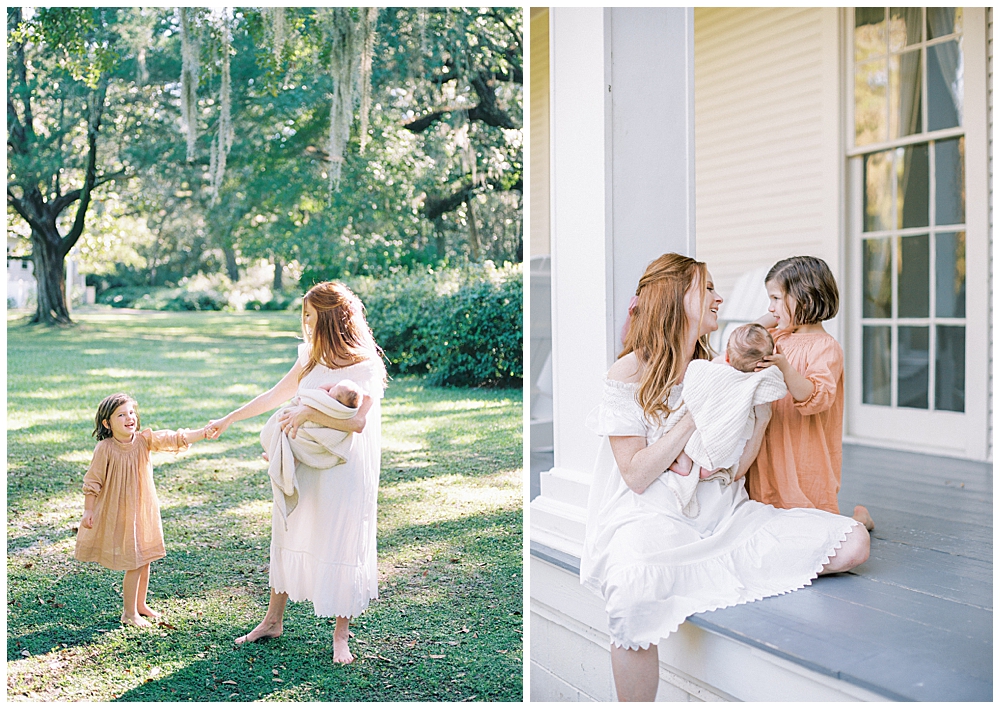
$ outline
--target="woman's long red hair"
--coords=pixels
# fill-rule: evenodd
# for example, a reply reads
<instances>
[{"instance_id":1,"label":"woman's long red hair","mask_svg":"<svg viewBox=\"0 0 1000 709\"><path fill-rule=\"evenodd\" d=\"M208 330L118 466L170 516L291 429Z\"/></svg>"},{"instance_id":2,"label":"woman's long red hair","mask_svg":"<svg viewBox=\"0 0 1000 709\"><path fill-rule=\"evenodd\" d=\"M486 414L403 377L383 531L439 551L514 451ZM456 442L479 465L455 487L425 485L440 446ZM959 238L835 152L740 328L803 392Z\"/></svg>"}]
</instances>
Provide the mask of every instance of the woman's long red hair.
<instances>
[{"instance_id":1,"label":"woman's long red hair","mask_svg":"<svg viewBox=\"0 0 1000 709\"><path fill-rule=\"evenodd\" d=\"M369 359L380 359L382 353L365 318L363 306L360 300L345 284L334 281L315 284L303 297L303 337L310 346L308 362L299 379L307 374L318 364L331 368L343 367ZM312 307L316 316L310 333L305 324L305 308L307 304Z\"/></svg>"},{"instance_id":2,"label":"woman's long red hair","mask_svg":"<svg viewBox=\"0 0 1000 709\"><path fill-rule=\"evenodd\" d=\"M687 340L688 322L684 305L685 295L693 284L707 284L708 274L705 263L674 253L667 253L656 259L648 266L637 287L636 294L638 301L632 312L631 320L620 357L633 352L644 366L637 393L637 400L650 422L665 419L671 412L667 402L670 389L684 376L681 366L685 359L684 347ZM712 355L707 336L698 337L692 359L710 359Z\"/></svg>"}]
</instances>

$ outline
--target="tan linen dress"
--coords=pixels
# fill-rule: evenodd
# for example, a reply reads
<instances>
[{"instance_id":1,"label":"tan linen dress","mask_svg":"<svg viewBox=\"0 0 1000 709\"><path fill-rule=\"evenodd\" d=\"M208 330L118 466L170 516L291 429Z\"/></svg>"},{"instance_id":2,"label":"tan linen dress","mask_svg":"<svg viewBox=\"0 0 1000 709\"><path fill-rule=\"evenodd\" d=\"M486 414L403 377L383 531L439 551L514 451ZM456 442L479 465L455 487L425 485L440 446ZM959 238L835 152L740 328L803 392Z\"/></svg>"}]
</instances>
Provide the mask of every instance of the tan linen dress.
<instances>
[{"instance_id":1,"label":"tan linen dress","mask_svg":"<svg viewBox=\"0 0 1000 709\"><path fill-rule=\"evenodd\" d=\"M132 442L122 443L112 437L100 441L95 448L92 461L84 479L84 494L96 496L92 528L79 527L74 558L83 561L95 561L112 570L133 570L166 556L158 501L153 478L150 451L184 451L189 445L180 431L146 429L133 436Z\"/></svg>"}]
</instances>

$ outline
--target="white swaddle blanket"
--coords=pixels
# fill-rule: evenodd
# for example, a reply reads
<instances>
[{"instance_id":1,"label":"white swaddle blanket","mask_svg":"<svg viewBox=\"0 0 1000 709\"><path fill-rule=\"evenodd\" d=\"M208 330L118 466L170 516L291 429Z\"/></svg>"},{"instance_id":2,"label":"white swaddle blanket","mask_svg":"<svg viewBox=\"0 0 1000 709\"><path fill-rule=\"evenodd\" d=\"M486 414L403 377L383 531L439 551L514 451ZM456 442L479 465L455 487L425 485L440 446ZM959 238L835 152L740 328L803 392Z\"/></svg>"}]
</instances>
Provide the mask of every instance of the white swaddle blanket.
<instances>
[{"instance_id":1,"label":"white swaddle blanket","mask_svg":"<svg viewBox=\"0 0 1000 709\"><path fill-rule=\"evenodd\" d=\"M676 495L682 511L688 517L697 517L699 510L696 493L698 482L719 479L728 485L733 481L735 470L747 442L752 435L755 423L754 406L783 398L788 392L780 370L773 366L759 372L742 372L726 364L714 363L708 360L693 360L685 372L683 391L683 405L667 419L668 430L686 411L691 410L696 428L684 449L695 465L688 476L672 474L664 481L669 489ZM720 470L707 478L700 478L699 466L707 470Z\"/></svg>"},{"instance_id":2,"label":"white swaddle blanket","mask_svg":"<svg viewBox=\"0 0 1000 709\"><path fill-rule=\"evenodd\" d=\"M278 424L278 419L283 409L279 409L266 422L260 434L260 440L269 458L268 474L271 480L274 499L287 530L287 518L294 510L298 502L298 486L295 474L296 460L317 469L327 469L343 463L349 456L354 439L351 433L324 427L309 421L299 427L295 438L288 437ZM291 405L304 404L333 418L350 419L357 413L358 408L347 407L321 389L307 389L299 392L296 398L292 399Z\"/></svg>"}]
</instances>

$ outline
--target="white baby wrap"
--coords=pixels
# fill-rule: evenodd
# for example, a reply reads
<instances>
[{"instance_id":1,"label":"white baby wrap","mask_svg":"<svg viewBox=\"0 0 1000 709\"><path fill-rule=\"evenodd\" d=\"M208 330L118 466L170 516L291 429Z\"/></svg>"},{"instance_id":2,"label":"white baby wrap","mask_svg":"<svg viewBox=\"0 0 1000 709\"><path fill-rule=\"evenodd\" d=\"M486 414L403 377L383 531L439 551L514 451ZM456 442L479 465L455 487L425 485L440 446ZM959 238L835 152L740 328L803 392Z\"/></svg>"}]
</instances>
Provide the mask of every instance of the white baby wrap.
<instances>
[{"instance_id":1,"label":"white baby wrap","mask_svg":"<svg viewBox=\"0 0 1000 709\"><path fill-rule=\"evenodd\" d=\"M682 511L687 517L696 517L700 511L695 490L700 481L698 466L707 470L720 470L704 480L721 480L727 485L731 483L735 474L734 466L738 464L746 443L752 435L755 423L754 406L782 399L788 391L778 367L770 367L759 372L742 372L728 365L704 360L694 360L689 364L684 377L683 405L668 418L662 432L668 432L689 409L696 427L684 450L696 465L686 477L671 472L664 475L666 487L676 495Z\"/></svg>"},{"instance_id":2,"label":"white baby wrap","mask_svg":"<svg viewBox=\"0 0 1000 709\"><path fill-rule=\"evenodd\" d=\"M298 503L298 486L295 474L296 460L317 469L329 469L346 461L352 448L353 437L351 433L324 427L309 421L299 427L295 438L288 436L280 427L278 420L284 408L273 413L265 424L260 434L260 440L269 458L269 473L275 503L287 528L287 518L294 510ZM307 389L299 392L298 396L291 401L291 407L302 403L335 419L351 419L359 409L345 406L322 389Z\"/></svg>"}]
</instances>

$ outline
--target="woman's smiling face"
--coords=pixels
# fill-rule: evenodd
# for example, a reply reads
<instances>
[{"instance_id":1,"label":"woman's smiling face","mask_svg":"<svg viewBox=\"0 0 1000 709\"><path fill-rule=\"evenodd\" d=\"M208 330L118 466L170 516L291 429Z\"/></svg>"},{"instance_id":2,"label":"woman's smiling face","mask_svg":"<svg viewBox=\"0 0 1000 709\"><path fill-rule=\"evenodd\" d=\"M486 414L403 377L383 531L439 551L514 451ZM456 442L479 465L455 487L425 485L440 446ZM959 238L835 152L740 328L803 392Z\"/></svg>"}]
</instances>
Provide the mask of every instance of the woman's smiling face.
<instances>
[{"instance_id":1,"label":"woman's smiling face","mask_svg":"<svg viewBox=\"0 0 1000 709\"><path fill-rule=\"evenodd\" d=\"M697 330L698 337L708 334L718 329L718 311L723 299L716 293L711 275L707 270L704 284L701 278L695 278L685 295L684 304L690 330Z\"/></svg>"}]
</instances>

